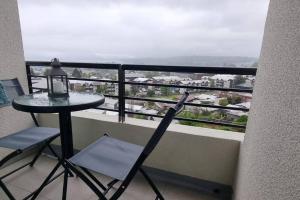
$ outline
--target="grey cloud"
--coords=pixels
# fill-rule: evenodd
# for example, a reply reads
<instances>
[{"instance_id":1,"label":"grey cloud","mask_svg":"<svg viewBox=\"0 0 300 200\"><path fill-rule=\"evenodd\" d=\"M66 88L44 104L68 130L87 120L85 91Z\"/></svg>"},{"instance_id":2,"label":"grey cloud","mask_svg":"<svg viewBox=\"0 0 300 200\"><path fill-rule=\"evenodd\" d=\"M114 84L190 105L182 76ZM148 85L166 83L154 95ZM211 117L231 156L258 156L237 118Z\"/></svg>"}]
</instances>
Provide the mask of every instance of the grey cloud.
<instances>
[{"instance_id":1,"label":"grey cloud","mask_svg":"<svg viewBox=\"0 0 300 200\"><path fill-rule=\"evenodd\" d=\"M102 1L98 0L74 1L67 0L61 1L55 0L47 1L19 0L19 7L24 47L26 59L49 59L55 55L70 60L87 60L96 61L100 57L154 57L196 55L251 56L257 57L259 54L267 8L268 0L223 0L181 0L145 0L141 1L135 0L120 0Z\"/></svg>"}]
</instances>

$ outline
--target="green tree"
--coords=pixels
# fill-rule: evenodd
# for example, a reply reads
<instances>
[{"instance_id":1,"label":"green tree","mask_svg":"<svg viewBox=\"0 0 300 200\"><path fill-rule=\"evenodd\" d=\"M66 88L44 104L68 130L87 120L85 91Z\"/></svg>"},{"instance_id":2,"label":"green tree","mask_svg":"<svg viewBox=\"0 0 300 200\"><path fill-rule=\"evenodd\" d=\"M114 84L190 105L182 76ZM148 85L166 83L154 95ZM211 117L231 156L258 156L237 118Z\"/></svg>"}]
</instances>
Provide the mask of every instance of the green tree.
<instances>
[{"instance_id":1,"label":"green tree","mask_svg":"<svg viewBox=\"0 0 300 200\"><path fill-rule=\"evenodd\" d=\"M96 91L97 93L101 93L104 94L107 88L107 87L106 83L105 85L98 85Z\"/></svg>"},{"instance_id":2,"label":"green tree","mask_svg":"<svg viewBox=\"0 0 300 200\"><path fill-rule=\"evenodd\" d=\"M155 95L155 91L153 90L148 90L147 92L147 96L150 97L154 97Z\"/></svg>"},{"instance_id":3,"label":"green tree","mask_svg":"<svg viewBox=\"0 0 300 200\"><path fill-rule=\"evenodd\" d=\"M169 87L161 87L161 92L162 96L169 96L171 93L171 91Z\"/></svg>"},{"instance_id":4,"label":"green tree","mask_svg":"<svg viewBox=\"0 0 300 200\"><path fill-rule=\"evenodd\" d=\"M240 125L246 125L248 120L248 116L247 115L243 115L241 116L237 119L234 120L234 122Z\"/></svg>"},{"instance_id":5,"label":"green tree","mask_svg":"<svg viewBox=\"0 0 300 200\"><path fill-rule=\"evenodd\" d=\"M231 96L227 97L227 99L228 103L234 105L242 102L242 101L241 97L237 96Z\"/></svg>"},{"instance_id":6,"label":"green tree","mask_svg":"<svg viewBox=\"0 0 300 200\"><path fill-rule=\"evenodd\" d=\"M229 103L227 99L220 99L219 101L219 105L223 106L227 106Z\"/></svg>"}]
</instances>

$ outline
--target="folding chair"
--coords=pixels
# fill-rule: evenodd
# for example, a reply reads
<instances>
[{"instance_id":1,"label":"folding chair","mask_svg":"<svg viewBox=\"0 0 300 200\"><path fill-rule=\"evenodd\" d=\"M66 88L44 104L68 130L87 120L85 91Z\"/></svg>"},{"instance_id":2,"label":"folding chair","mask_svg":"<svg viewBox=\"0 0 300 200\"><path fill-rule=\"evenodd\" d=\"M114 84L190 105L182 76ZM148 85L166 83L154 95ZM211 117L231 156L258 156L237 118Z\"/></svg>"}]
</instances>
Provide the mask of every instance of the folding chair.
<instances>
[{"instance_id":1,"label":"folding chair","mask_svg":"<svg viewBox=\"0 0 300 200\"><path fill-rule=\"evenodd\" d=\"M0 177L0 186L6 194L11 200L15 200L15 198L3 182L3 179L24 168L27 166L33 166L45 148L49 148L53 155L59 159L58 156L50 145L50 143L60 135L59 129L54 128L40 127L34 114L30 113L36 127L28 128L9 135L4 137L0 138L0 153L0 169L5 167L12 163L17 161L30 154L37 152L31 161L19 167ZM4 80L0 80L0 85L2 89L2 99L4 95L7 97L9 102L16 96L24 95L24 92L17 78L14 79ZM33 193L24 198L27 199L34 194ZM3 153L7 153L7 155L3 155Z\"/></svg>"},{"instance_id":2,"label":"folding chair","mask_svg":"<svg viewBox=\"0 0 300 200\"><path fill-rule=\"evenodd\" d=\"M67 161L67 164L75 174L85 182L97 195L102 200L108 200L106 199L114 200L118 199L126 189L139 170L156 194L156 200L163 200L163 197L154 183L143 169L142 165L145 160L151 153L158 143L176 114L180 111L189 94L185 93L174 108L170 108L145 147L115 139L106 135L105 135L98 140L81 151ZM113 180L105 186L90 172L91 171L103 174L112 178ZM111 188L120 180L121 184L114 194L110 197L106 197L106 195ZM102 193L97 186L99 186L103 191ZM49 175L45 181L51 178Z\"/></svg>"}]
</instances>

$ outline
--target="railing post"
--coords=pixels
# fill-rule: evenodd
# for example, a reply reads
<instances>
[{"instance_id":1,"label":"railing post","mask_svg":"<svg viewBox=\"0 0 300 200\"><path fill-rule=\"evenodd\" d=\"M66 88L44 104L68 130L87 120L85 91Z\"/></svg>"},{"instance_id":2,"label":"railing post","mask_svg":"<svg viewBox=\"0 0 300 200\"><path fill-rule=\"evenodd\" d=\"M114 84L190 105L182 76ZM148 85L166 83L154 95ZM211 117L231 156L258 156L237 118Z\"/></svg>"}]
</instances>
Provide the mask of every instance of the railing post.
<instances>
[{"instance_id":1,"label":"railing post","mask_svg":"<svg viewBox=\"0 0 300 200\"><path fill-rule=\"evenodd\" d=\"M119 104L119 122L122 122L122 124L125 120L125 97L124 99L125 93L125 83L124 85L125 79L125 71L123 67L123 65L119 65L118 74L118 82Z\"/></svg>"},{"instance_id":2,"label":"railing post","mask_svg":"<svg viewBox=\"0 0 300 200\"><path fill-rule=\"evenodd\" d=\"M31 75L30 66L31 65L26 64L26 73L27 77L28 87L29 94L32 94L33 93L32 84L31 76L29 75Z\"/></svg>"}]
</instances>

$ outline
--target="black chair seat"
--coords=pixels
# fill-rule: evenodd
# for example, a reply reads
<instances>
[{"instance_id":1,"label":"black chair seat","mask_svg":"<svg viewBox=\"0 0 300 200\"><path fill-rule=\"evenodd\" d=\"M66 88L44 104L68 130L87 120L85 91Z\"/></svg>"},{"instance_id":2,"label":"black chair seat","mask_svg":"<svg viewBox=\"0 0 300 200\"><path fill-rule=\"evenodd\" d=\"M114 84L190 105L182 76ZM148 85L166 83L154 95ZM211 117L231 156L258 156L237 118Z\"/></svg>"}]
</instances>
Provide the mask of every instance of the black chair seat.
<instances>
[{"instance_id":1,"label":"black chair seat","mask_svg":"<svg viewBox=\"0 0 300 200\"><path fill-rule=\"evenodd\" d=\"M104 136L71 158L69 161L75 165L80 166L85 168L114 178L123 181L126 177L141 154L144 148L145 147L126 142L106 136Z\"/></svg>"},{"instance_id":2,"label":"black chair seat","mask_svg":"<svg viewBox=\"0 0 300 200\"><path fill-rule=\"evenodd\" d=\"M40 127L32 127L34 128L29 128L9 135L2 138L0 138L0 147L1 147L18 150L24 150L28 148L31 148L51 138L58 136L60 133L59 129L54 128Z\"/></svg>"}]
</instances>

